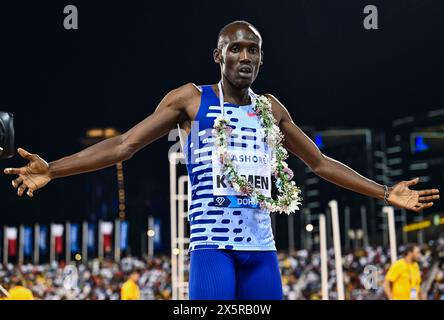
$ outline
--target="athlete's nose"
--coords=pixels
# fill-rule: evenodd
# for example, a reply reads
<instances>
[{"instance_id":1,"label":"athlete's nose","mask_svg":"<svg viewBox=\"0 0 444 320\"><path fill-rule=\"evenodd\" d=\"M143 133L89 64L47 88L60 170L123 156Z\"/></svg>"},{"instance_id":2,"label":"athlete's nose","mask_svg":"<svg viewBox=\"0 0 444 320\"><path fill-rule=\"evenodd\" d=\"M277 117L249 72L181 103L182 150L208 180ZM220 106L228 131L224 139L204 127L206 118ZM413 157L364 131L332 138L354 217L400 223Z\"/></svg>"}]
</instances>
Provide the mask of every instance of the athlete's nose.
<instances>
[{"instance_id":1,"label":"athlete's nose","mask_svg":"<svg viewBox=\"0 0 444 320\"><path fill-rule=\"evenodd\" d=\"M243 63L251 63L251 59L248 53L248 51L249 50L246 49L242 50L240 57L240 62Z\"/></svg>"}]
</instances>

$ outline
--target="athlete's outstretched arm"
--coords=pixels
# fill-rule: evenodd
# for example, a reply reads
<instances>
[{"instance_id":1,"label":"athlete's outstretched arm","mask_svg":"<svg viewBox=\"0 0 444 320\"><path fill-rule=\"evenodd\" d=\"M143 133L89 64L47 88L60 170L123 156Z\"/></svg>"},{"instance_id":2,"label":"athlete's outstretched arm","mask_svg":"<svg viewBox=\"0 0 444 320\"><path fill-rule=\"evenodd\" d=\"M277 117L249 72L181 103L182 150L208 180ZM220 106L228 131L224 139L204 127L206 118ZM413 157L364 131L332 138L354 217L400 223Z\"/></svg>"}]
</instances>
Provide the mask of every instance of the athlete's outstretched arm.
<instances>
[{"instance_id":1,"label":"athlete's outstretched arm","mask_svg":"<svg viewBox=\"0 0 444 320\"><path fill-rule=\"evenodd\" d=\"M288 111L276 98L271 95L267 95L272 103L273 114L277 120L285 138L284 145L289 151L298 157L312 169L314 173L326 180L344 188L369 196L379 199L384 199L384 186L359 174L354 170L342 163L323 154L316 145L293 121ZM402 181L389 188L389 195L388 202L398 207L418 212L433 205L433 201L439 199L439 189L418 190L418 191L407 188L419 182L419 178L408 181Z\"/></svg>"},{"instance_id":2,"label":"athlete's outstretched arm","mask_svg":"<svg viewBox=\"0 0 444 320\"><path fill-rule=\"evenodd\" d=\"M19 147L18 152L21 156L29 161L26 166L19 168L8 168L3 171L7 174L15 174L19 177L12 181L13 187L18 189L17 193L20 197L27 188L27 195L32 197L34 191L41 188L53 179L97 170L111 166L119 162L130 159L136 152L167 133L179 123L188 119L190 115L188 108L192 102L199 98L199 90L193 84L189 83L170 92L164 97L154 112L149 116L128 131L118 136L102 141L74 154L49 163L49 164L36 154L32 154Z\"/></svg>"}]
</instances>

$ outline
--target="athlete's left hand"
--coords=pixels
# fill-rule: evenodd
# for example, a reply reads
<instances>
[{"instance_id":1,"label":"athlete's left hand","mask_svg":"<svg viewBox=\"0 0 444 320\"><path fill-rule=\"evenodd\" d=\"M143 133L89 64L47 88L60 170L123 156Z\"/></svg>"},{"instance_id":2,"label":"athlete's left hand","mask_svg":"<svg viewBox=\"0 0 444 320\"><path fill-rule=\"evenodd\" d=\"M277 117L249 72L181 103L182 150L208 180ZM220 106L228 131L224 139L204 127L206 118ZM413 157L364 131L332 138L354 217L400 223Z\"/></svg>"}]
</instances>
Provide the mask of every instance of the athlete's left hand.
<instances>
[{"instance_id":1,"label":"athlete's left hand","mask_svg":"<svg viewBox=\"0 0 444 320\"><path fill-rule=\"evenodd\" d=\"M416 178L408 181L402 181L396 184L389 189L388 203L395 206L399 208L404 208L416 212L420 212L424 209L433 206L433 201L439 199L439 189L413 190L409 189L409 186L412 186L418 183L419 179L420 178Z\"/></svg>"}]
</instances>

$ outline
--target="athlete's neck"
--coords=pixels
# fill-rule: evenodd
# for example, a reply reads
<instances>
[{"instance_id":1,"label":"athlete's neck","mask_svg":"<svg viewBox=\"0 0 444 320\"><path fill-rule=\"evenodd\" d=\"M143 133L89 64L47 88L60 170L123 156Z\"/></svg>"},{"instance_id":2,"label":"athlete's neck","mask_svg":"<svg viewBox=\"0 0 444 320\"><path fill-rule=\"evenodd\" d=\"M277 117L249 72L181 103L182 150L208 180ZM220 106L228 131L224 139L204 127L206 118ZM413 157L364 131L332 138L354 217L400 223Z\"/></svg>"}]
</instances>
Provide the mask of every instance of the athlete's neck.
<instances>
[{"instance_id":1,"label":"athlete's neck","mask_svg":"<svg viewBox=\"0 0 444 320\"><path fill-rule=\"evenodd\" d=\"M230 102L237 105L246 105L250 103L251 103L249 93L249 88L240 88L236 87L223 77L221 81L224 98L225 102Z\"/></svg>"}]
</instances>

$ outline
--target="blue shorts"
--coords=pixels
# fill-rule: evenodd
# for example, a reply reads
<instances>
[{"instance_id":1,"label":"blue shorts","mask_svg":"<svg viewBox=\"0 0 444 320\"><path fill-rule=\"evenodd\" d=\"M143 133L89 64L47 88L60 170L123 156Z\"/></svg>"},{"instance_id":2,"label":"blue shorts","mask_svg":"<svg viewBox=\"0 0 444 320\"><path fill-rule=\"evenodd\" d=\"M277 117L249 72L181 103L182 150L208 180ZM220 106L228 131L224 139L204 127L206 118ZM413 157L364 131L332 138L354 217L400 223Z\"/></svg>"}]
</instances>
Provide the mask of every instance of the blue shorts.
<instances>
[{"instance_id":1,"label":"blue shorts","mask_svg":"<svg viewBox=\"0 0 444 320\"><path fill-rule=\"evenodd\" d=\"M189 296L190 300L282 300L282 285L280 272L277 255L276 251L239 251L216 249L191 250L190 257Z\"/></svg>"}]
</instances>

